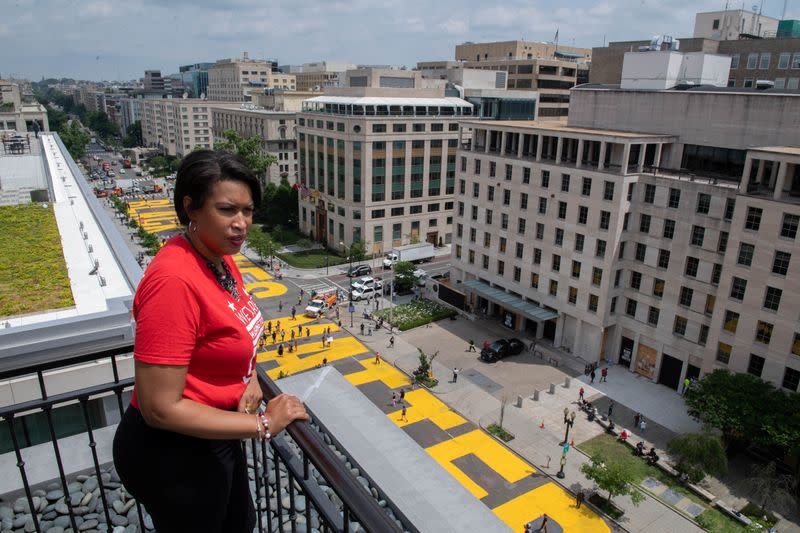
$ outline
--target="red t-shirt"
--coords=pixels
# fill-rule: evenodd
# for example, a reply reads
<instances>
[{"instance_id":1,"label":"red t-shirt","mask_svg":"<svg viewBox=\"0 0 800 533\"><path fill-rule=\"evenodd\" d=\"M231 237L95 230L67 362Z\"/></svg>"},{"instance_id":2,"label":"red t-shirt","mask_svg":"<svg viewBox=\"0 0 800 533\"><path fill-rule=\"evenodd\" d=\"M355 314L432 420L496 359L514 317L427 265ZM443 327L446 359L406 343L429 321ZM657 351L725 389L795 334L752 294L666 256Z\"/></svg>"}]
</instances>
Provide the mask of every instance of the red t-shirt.
<instances>
[{"instance_id":1,"label":"red t-shirt","mask_svg":"<svg viewBox=\"0 0 800 533\"><path fill-rule=\"evenodd\" d=\"M202 258L181 235L169 240L152 261L138 287L134 300L133 312L136 323L134 359L151 364L188 366L186 381L183 397L214 407L226 410L235 410L248 383L254 367L258 341L264 329L263 318L257 306L245 289L241 275L232 259L226 255L224 259L237 282L239 297L238 301L221 286ZM134 388L131 404L138 409L137 392Z\"/></svg>"}]
</instances>

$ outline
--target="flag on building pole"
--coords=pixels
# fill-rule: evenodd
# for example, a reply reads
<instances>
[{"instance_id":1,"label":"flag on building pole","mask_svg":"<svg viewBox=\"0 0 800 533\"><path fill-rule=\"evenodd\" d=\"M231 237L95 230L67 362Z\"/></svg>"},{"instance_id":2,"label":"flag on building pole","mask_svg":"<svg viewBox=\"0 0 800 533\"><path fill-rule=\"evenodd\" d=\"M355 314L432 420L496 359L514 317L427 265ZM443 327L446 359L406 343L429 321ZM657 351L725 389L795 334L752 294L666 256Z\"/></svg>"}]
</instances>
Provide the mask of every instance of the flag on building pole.
<instances>
[{"instance_id":1,"label":"flag on building pole","mask_svg":"<svg viewBox=\"0 0 800 533\"><path fill-rule=\"evenodd\" d=\"M557 52L559 33L559 28L557 28L554 38L555 47Z\"/></svg>"}]
</instances>

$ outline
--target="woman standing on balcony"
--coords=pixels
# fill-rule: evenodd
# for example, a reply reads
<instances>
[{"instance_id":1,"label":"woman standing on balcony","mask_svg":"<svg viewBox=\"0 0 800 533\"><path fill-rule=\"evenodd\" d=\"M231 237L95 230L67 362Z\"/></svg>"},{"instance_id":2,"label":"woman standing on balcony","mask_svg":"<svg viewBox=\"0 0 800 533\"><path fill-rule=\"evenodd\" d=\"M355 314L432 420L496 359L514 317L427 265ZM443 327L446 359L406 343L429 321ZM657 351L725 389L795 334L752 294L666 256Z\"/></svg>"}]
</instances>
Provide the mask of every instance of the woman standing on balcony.
<instances>
[{"instance_id":1,"label":"woman standing on balcony","mask_svg":"<svg viewBox=\"0 0 800 533\"><path fill-rule=\"evenodd\" d=\"M228 153L200 150L185 157L178 172L174 195L175 210L187 232L170 240L156 255L137 289L133 311L136 322L135 358L135 386L131 403L117 429L113 450L116 469L126 488L150 513L157 531L252 532L256 519L240 439L268 439L293 421L309 419L302 404L295 396L283 395L273 398L261 412L262 395L255 370L257 345L265 327L259 308L244 289L242 277L230 256L239 252L261 198L259 183L242 159Z\"/></svg>"}]
</instances>

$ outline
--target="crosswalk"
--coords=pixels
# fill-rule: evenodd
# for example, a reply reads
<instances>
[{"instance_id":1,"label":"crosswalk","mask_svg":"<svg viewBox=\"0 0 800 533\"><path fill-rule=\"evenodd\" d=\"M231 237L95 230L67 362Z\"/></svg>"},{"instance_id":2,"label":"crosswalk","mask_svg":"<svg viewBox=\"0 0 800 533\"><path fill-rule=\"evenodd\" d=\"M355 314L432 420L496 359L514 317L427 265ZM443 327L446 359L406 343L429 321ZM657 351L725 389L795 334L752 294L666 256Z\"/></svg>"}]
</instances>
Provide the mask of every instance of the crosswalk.
<instances>
[{"instance_id":1,"label":"crosswalk","mask_svg":"<svg viewBox=\"0 0 800 533\"><path fill-rule=\"evenodd\" d=\"M292 280L298 287L304 290L306 294L310 294L312 291L317 293L322 292L328 289L337 287L333 283L324 281L319 279L310 279L306 280L302 279Z\"/></svg>"}]
</instances>

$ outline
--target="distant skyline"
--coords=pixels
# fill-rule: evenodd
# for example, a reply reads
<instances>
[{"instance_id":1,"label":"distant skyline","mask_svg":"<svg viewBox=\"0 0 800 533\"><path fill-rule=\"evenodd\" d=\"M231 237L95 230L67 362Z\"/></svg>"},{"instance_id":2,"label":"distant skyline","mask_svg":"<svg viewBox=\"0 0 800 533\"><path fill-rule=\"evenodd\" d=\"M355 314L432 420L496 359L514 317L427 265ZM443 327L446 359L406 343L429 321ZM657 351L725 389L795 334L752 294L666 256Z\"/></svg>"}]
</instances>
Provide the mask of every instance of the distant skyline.
<instances>
[{"instance_id":1,"label":"distant skyline","mask_svg":"<svg viewBox=\"0 0 800 533\"><path fill-rule=\"evenodd\" d=\"M496 3L460 0L390 2L386 0L176 0L129 0L123 3L106 0L13 0L13 5L4 5L0 28L0 49L5 51L0 67L0 77L28 78L35 81L45 77L95 80L129 80L142 77L146 69L160 69L163 75L177 72L180 65L240 56L246 50L251 58L277 59L280 64L298 64L323 60L361 64L389 64L413 68L418 61L454 59L454 45L467 41L477 42L522 39L534 41L552 41L558 29L560 44L591 48L610 41L648 39L654 35L665 34L680 38L692 36L695 13L725 9L725 0L602 0L530 1L512 0ZM780 18L785 0L763 0L763 15ZM800 19L800 0L788 0L786 18ZM732 9L744 7L728 1Z\"/></svg>"}]
</instances>

